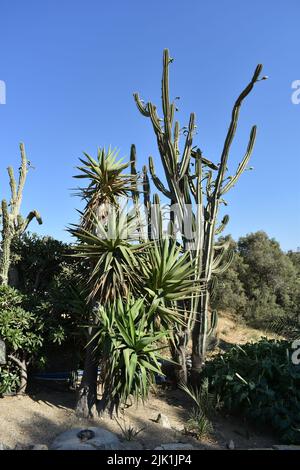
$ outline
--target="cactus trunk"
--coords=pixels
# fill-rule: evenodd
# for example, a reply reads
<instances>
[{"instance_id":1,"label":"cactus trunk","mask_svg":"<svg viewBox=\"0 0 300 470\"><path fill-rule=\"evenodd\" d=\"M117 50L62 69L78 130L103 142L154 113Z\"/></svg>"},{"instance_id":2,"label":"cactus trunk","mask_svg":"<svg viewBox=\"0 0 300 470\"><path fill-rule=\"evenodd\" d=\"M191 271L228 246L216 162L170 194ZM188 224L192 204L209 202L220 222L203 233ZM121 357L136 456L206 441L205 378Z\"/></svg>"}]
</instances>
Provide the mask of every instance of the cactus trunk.
<instances>
[{"instance_id":1,"label":"cactus trunk","mask_svg":"<svg viewBox=\"0 0 300 470\"><path fill-rule=\"evenodd\" d=\"M138 93L134 94L136 105L143 116L150 118L156 138L165 175L166 187L155 171L153 159L149 157L149 167L152 180L155 186L172 204L176 204L177 214L170 217L170 227L169 234L174 235L173 230L176 220L182 239L182 246L184 251L189 251L191 258L195 263L195 283L202 283L202 293L200 297L194 296L191 301L185 302L185 311L189 312L186 318L186 328L177 334L175 338L175 344L172 348L173 358L181 364L181 376L186 378L186 363L184 350L187 345L188 340L181 341L183 337L192 338L192 368L194 377L198 375L204 363L207 347L207 338L215 331L216 319L216 314L209 315L209 302L213 284L214 274L223 272L228 267L232 259L232 254L227 253L228 245L219 245L215 242L216 236L222 232L228 222L228 216L224 216L218 228L217 221L220 204L225 203L222 196L233 187L246 168L252 152L256 135L256 126L252 127L246 152L234 175L227 177L227 164L231 145L236 132L241 104L246 96L251 92L256 82L260 81L259 76L262 69L262 64L257 66L251 80L239 96L234 105L231 116L231 120L224 144L219 165L215 164L203 156L200 149L193 145L193 140L195 129L195 114L191 113L189 123L184 132L185 140L181 157L179 147L180 128L177 120L174 124L175 104L170 102L169 93L169 64L174 61L169 57L169 53L166 48L163 55L162 98L163 119L159 118L156 106L150 102L144 104L140 99ZM190 208L190 229L197 234L192 247L182 222L187 215ZM144 168L144 176L148 170ZM148 184L147 192L151 191ZM150 200L149 195L144 199ZM208 323L212 324L208 330Z\"/></svg>"},{"instance_id":2,"label":"cactus trunk","mask_svg":"<svg viewBox=\"0 0 300 470\"><path fill-rule=\"evenodd\" d=\"M14 172L12 167L8 167L9 180L11 192L11 197L9 207L5 198L2 202L1 207L2 224L1 239L0 274L0 283L6 285L9 283L9 272L11 260L11 245L14 238L22 235L27 228L32 219L36 218L39 224L42 224L42 220L39 214L36 210L30 212L25 220L20 214L20 211L24 187L26 180L28 169L28 162L25 151L24 144L20 143L21 161L21 165L19 169L19 176L18 185L14 176Z\"/></svg>"}]
</instances>

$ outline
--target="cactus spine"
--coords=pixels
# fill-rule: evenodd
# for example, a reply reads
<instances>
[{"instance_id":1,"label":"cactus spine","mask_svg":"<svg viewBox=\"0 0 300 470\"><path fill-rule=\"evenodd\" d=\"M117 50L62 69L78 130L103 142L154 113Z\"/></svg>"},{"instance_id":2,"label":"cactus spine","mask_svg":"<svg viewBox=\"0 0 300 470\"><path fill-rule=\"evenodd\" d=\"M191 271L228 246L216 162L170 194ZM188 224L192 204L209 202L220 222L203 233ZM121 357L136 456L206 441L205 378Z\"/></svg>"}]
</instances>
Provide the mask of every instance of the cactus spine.
<instances>
[{"instance_id":1,"label":"cactus spine","mask_svg":"<svg viewBox=\"0 0 300 470\"><path fill-rule=\"evenodd\" d=\"M9 205L5 199L2 199L0 215L2 220L0 266L0 284L7 285L11 256L11 245L14 238L22 235L32 220L36 218L39 224L42 224L42 220L39 214L36 210L31 211L25 219L21 216L20 211L23 193L29 166L29 163L26 156L24 144L20 143L21 165L19 169L19 178L17 184L14 174L13 168L9 166L8 171L11 196Z\"/></svg>"},{"instance_id":2,"label":"cactus spine","mask_svg":"<svg viewBox=\"0 0 300 470\"><path fill-rule=\"evenodd\" d=\"M193 141L195 130L195 114L191 112L188 127L184 130L185 138L182 154L179 149L180 126L177 120L174 124L175 104L170 102L169 93L169 64L174 61L169 57L169 51L165 49L163 55L162 100L163 119L159 118L156 106L150 102L145 104L140 98L138 93L133 94L137 106L142 115L150 119L155 133L166 180L166 186L156 174L153 159L149 157L149 167L152 180L157 190L170 200L171 205L176 203L177 211L176 218L182 237L184 250L190 250L190 255L195 261L195 281L201 280L205 288L200 296L196 296L184 307L189 311L186 329L178 335L178 350L188 343L186 338L192 337L193 342L192 355L192 367L195 377L201 369L205 359L207 339L208 335L212 334L216 327L217 315L213 313L209 322L209 304L213 275L224 271L230 264L233 254L228 252L228 244L218 245L215 241L216 236L223 231L229 220L229 216L225 215L218 227L217 221L220 204L225 203L223 197L236 183L246 168L254 146L256 134L256 126L252 127L246 152L234 175L227 177L227 165L230 149L237 127L241 104L254 87L255 83L265 78L259 78L263 65L257 65L251 80L239 96L235 103L232 111L231 120L224 144L219 164L215 164L203 156L201 150L193 146ZM187 214L187 207L192 208L192 227L195 234L195 245L191 247L184 232L182 222ZM148 170L144 168L144 176ZM212 326L208 330L208 323Z\"/></svg>"}]
</instances>

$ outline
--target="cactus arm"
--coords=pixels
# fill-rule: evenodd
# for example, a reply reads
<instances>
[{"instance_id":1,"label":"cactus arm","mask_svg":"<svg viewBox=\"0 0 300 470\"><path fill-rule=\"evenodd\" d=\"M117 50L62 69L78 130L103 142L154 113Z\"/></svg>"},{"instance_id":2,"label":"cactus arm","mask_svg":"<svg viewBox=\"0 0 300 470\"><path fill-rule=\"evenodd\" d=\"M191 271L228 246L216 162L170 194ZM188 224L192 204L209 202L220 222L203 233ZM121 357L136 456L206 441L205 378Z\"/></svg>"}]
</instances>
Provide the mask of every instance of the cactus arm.
<instances>
[{"instance_id":1,"label":"cactus arm","mask_svg":"<svg viewBox=\"0 0 300 470\"><path fill-rule=\"evenodd\" d=\"M20 143L21 163L21 165L19 171L19 178L18 182L17 193L15 201L13 208L13 216L16 217L18 213L19 215L23 192L26 180L28 168L27 170L27 163L28 163L25 150L25 147L23 143Z\"/></svg>"},{"instance_id":2,"label":"cactus arm","mask_svg":"<svg viewBox=\"0 0 300 470\"><path fill-rule=\"evenodd\" d=\"M10 263L10 257L12 236L13 236L12 230L10 222L10 214L9 216L7 201L4 199L1 204L2 214L2 234L1 247L0 270L0 283L6 285L8 284L8 275Z\"/></svg>"},{"instance_id":3,"label":"cactus arm","mask_svg":"<svg viewBox=\"0 0 300 470\"><path fill-rule=\"evenodd\" d=\"M154 239L162 240L163 236L162 215L161 211L160 200L158 194L154 194L153 201L153 205L151 211L152 229L154 233L151 235L154 236Z\"/></svg>"},{"instance_id":4,"label":"cactus arm","mask_svg":"<svg viewBox=\"0 0 300 470\"><path fill-rule=\"evenodd\" d=\"M227 225L229 221L229 216L227 215L225 215L222 220L219 226L220 227L217 227L215 231L215 235L221 234L223 230L224 230Z\"/></svg>"},{"instance_id":5,"label":"cactus arm","mask_svg":"<svg viewBox=\"0 0 300 470\"><path fill-rule=\"evenodd\" d=\"M12 206L17 197L17 189L16 182L14 174L14 171L12 167L8 167L9 182L11 191L11 200L10 202Z\"/></svg>"},{"instance_id":6,"label":"cactus arm","mask_svg":"<svg viewBox=\"0 0 300 470\"><path fill-rule=\"evenodd\" d=\"M151 240L152 238L151 216L151 212L150 193L150 186L148 174L147 169L148 168L144 165L142 171L143 169L143 192L144 200L145 218L147 222L148 234L148 239Z\"/></svg>"},{"instance_id":7,"label":"cactus arm","mask_svg":"<svg viewBox=\"0 0 300 470\"><path fill-rule=\"evenodd\" d=\"M202 162L204 166L207 166L213 170L218 170L219 168L219 167L209 160L202 156ZM191 157L196 158L197 158L197 153L199 149L195 150L197 151L193 150L191 152Z\"/></svg>"},{"instance_id":8,"label":"cactus arm","mask_svg":"<svg viewBox=\"0 0 300 470\"><path fill-rule=\"evenodd\" d=\"M249 141L245 155L243 159L239 165L238 166L236 173L224 187L223 187L221 191L222 195L224 194L234 186L244 171L250 159L254 147L256 136L256 130L257 130L256 126L253 126L251 130Z\"/></svg>"},{"instance_id":9,"label":"cactus arm","mask_svg":"<svg viewBox=\"0 0 300 470\"><path fill-rule=\"evenodd\" d=\"M205 258L206 258L205 265L205 277L210 277L211 273L211 267L213 256L213 241L215 234L215 227L221 194L221 187L227 167L229 152L232 142L236 132L241 104L251 91L258 80L263 66L260 63L256 68L250 82L249 83L240 94L234 105L231 116L231 120L224 144L217 176L215 182L214 191L211 198L210 219L207 229L206 237Z\"/></svg>"},{"instance_id":10,"label":"cactus arm","mask_svg":"<svg viewBox=\"0 0 300 470\"><path fill-rule=\"evenodd\" d=\"M141 218L140 208L139 203L139 192L137 188L137 181L136 158L136 148L134 144L132 144L131 147L130 156L131 170L132 180L131 185L132 189L131 190L135 213L137 217L138 223L138 227L139 237L140 241L143 237L143 224Z\"/></svg>"},{"instance_id":11,"label":"cactus arm","mask_svg":"<svg viewBox=\"0 0 300 470\"><path fill-rule=\"evenodd\" d=\"M149 168L152 179L157 189L164 194L167 198L172 199L172 195L170 191L167 190L161 181L156 175L154 165L153 159L150 155L149 160Z\"/></svg>"},{"instance_id":12,"label":"cactus arm","mask_svg":"<svg viewBox=\"0 0 300 470\"><path fill-rule=\"evenodd\" d=\"M19 233L22 234L28 227L28 226L33 219L36 218L37 221L40 226L43 222L42 223L42 219L38 211L34 210L30 212L25 219L19 229Z\"/></svg>"},{"instance_id":13,"label":"cactus arm","mask_svg":"<svg viewBox=\"0 0 300 470\"><path fill-rule=\"evenodd\" d=\"M179 123L180 122L176 121L174 127L174 146L176 157L176 164L178 160L178 155L180 154L179 147Z\"/></svg>"},{"instance_id":14,"label":"cactus arm","mask_svg":"<svg viewBox=\"0 0 300 470\"><path fill-rule=\"evenodd\" d=\"M188 181L189 181L190 190L195 200L196 200L196 187L193 181L191 176L189 175Z\"/></svg>"},{"instance_id":15,"label":"cactus arm","mask_svg":"<svg viewBox=\"0 0 300 470\"><path fill-rule=\"evenodd\" d=\"M207 336L210 337L216 330L218 323L218 315L216 310L213 310L212 315L211 313L211 318L210 323L211 323L210 327L207 332Z\"/></svg>"},{"instance_id":16,"label":"cactus arm","mask_svg":"<svg viewBox=\"0 0 300 470\"><path fill-rule=\"evenodd\" d=\"M226 136L222 153L221 158L220 165L216 182L215 194L218 198L220 191L221 187L224 177L226 171L227 163L232 142L236 132L239 116L241 106L243 101L249 94L252 90L255 84L259 79L260 74L262 69L262 65L260 63L256 68L250 82L241 93L237 99L235 103L232 111L231 120L228 131Z\"/></svg>"},{"instance_id":17,"label":"cactus arm","mask_svg":"<svg viewBox=\"0 0 300 470\"><path fill-rule=\"evenodd\" d=\"M212 269L212 272L215 274L220 274L226 271L230 266L234 258L234 252L233 250L229 252L228 258L226 262L221 266L217 266Z\"/></svg>"},{"instance_id":18,"label":"cactus arm","mask_svg":"<svg viewBox=\"0 0 300 470\"><path fill-rule=\"evenodd\" d=\"M133 96L139 111L142 112L140 113L146 117L150 117L150 114L148 110L148 106L147 105L143 105L142 101L140 100L139 95L138 93L134 93Z\"/></svg>"},{"instance_id":19,"label":"cactus arm","mask_svg":"<svg viewBox=\"0 0 300 470\"><path fill-rule=\"evenodd\" d=\"M157 116L156 106L151 103L148 103L149 112L151 121L155 132L158 133L162 133L162 131L160 121L158 115Z\"/></svg>"},{"instance_id":20,"label":"cactus arm","mask_svg":"<svg viewBox=\"0 0 300 470\"><path fill-rule=\"evenodd\" d=\"M169 65L170 61L168 49L165 49L163 55L163 64L162 87L162 105L164 117L164 131L166 139L170 140L171 138L172 116L170 103L169 98Z\"/></svg>"},{"instance_id":21,"label":"cactus arm","mask_svg":"<svg viewBox=\"0 0 300 470\"><path fill-rule=\"evenodd\" d=\"M174 105L170 105L169 92L169 66L170 62L169 52L166 48L163 53L163 62L162 85L162 105L164 120L164 142L167 151L165 156L168 169L170 173L174 175L176 172L176 168L177 156L175 148L172 141L172 126L174 114Z\"/></svg>"},{"instance_id":22,"label":"cactus arm","mask_svg":"<svg viewBox=\"0 0 300 470\"><path fill-rule=\"evenodd\" d=\"M212 264L212 272L215 272L215 269L219 267L220 266L223 259L225 255L228 251L229 247L229 242L226 246L225 244L222 249L221 249L219 254L213 259Z\"/></svg>"},{"instance_id":23,"label":"cactus arm","mask_svg":"<svg viewBox=\"0 0 300 470\"><path fill-rule=\"evenodd\" d=\"M191 113L189 122L188 131L186 139L185 146L184 150L180 167L179 178L180 179L182 178L184 174L186 174L188 168L190 163L192 145L193 141L193 134L195 127L195 114Z\"/></svg>"}]
</instances>

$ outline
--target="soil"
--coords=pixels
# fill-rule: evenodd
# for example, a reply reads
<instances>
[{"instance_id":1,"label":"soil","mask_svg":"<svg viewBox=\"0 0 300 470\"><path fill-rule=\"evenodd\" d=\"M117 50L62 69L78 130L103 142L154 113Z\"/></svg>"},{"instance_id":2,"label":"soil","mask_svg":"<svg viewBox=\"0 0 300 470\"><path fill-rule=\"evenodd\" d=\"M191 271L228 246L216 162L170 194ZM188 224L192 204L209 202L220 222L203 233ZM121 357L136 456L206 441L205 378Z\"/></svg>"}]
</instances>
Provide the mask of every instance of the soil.
<instances>
[{"instance_id":1,"label":"soil","mask_svg":"<svg viewBox=\"0 0 300 470\"><path fill-rule=\"evenodd\" d=\"M263 448L269 448L278 443L271 433L265 430L254 429L237 418L219 416L213 419L214 433L200 441L184 434L184 426L188 417L188 412L192 404L181 390L159 390L156 394L152 394L149 400L144 404L134 405L126 409L119 417L119 421L123 428L131 426L136 430L144 429L134 439L145 449L151 449L163 443L179 442L190 443L195 447L201 449L225 449L232 439L236 449ZM107 416L91 420L78 419L74 413L75 394L69 391L64 392L45 388L30 396L6 397L0 399L0 442L11 448L36 444L45 444L49 446L56 436L69 428L78 427L100 426L117 433L122 440L122 432L116 421ZM172 429L167 429L155 422L159 413L165 414L168 418Z\"/></svg>"},{"instance_id":2,"label":"soil","mask_svg":"<svg viewBox=\"0 0 300 470\"><path fill-rule=\"evenodd\" d=\"M212 419L213 433L200 441L184 433L184 429L192 403L183 391L176 389L158 387L145 404L133 405L124 410L123 414L119 416L119 422L123 428L131 426L137 431L143 429L135 438L132 445L136 442L145 449L151 449L163 443L180 442L190 443L195 447L201 449L223 449L228 447L229 442L233 440L235 449L269 448L279 443L268 429L256 428L244 422L242 418L222 415L218 415ZM81 420L74 414L75 393L56 385L35 387L29 395L6 397L0 399L0 442L11 448L36 444L45 444L49 446L56 436L69 428L76 427L102 426L106 429L117 433L120 438L124 437L120 428L115 419L106 416L91 420ZM228 315L222 315L219 320L218 331L219 343L218 350L223 350L234 344L242 344L249 341L256 341L263 336L276 337L276 335L268 335L264 332L239 325ZM165 429L155 421L160 412L168 417L172 429Z\"/></svg>"}]
</instances>

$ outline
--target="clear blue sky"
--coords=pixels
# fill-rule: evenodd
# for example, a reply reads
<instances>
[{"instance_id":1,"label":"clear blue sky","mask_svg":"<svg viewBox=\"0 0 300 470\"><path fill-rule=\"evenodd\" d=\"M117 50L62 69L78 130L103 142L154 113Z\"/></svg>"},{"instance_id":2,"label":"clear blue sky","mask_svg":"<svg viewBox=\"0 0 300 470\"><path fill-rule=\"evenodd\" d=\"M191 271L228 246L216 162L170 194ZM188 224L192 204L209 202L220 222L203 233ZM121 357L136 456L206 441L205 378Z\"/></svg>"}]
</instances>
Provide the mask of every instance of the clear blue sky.
<instances>
[{"instance_id":1,"label":"clear blue sky","mask_svg":"<svg viewBox=\"0 0 300 470\"><path fill-rule=\"evenodd\" d=\"M291 103L291 83L300 78L300 5L299 0L253 0L249 2L237 0L148 0L113 0L109 2L98 0L2 0L0 6L0 79L7 83L7 105L0 105L0 197L9 194L5 169L11 163L17 168L19 163L18 142L25 141L28 157L36 168L29 173L22 212L37 208L41 213L45 223L40 229L34 221L30 230L67 240L68 236L64 230L67 225L78 220L74 209L80 201L69 195L76 182L71 178L82 151L95 154L97 146L118 146L122 155L128 155L131 142L136 144L140 169L150 153L159 161L150 122L139 114L132 97L133 91L139 91L145 100L151 99L159 105L162 56L163 49L168 47L175 60L171 68L171 95L180 97L178 117L182 126L187 124L189 112L196 111L198 131L195 142L209 159L218 161L234 100L250 78L257 63L264 63L264 73L271 78L258 84L243 106L236 142L232 150L230 168L235 168L246 147L251 124L258 124L257 141L252 160L255 171L245 173L239 183L230 193L228 211L231 217L228 231L236 238L247 233L262 229L280 242L284 250L300 247L300 181L300 106Z\"/></svg>"}]
</instances>

